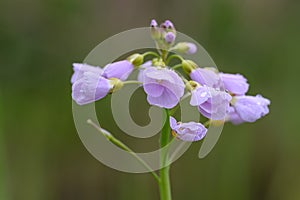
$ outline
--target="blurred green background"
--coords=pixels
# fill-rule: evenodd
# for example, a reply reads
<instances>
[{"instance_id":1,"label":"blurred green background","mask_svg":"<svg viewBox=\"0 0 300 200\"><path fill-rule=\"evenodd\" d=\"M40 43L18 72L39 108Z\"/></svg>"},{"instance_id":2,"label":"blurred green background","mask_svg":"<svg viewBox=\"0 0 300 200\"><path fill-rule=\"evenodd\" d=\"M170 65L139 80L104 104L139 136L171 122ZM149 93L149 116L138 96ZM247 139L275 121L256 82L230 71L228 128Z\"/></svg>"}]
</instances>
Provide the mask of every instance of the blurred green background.
<instances>
[{"instance_id":1,"label":"blurred green background","mask_svg":"<svg viewBox=\"0 0 300 200\"><path fill-rule=\"evenodd\" d=\"M131 28L147 26L152 18L162 21L171 18L178 30L199 41L210 54L221 70L227 72L238 72L246 76L251 85L250 94L261 93L272 101L269 115L254 124L246 124L238 126L226 125L217 145L208 157L202 160L196 157L201 143L196 143L189 151L174 164L171 170L174 200L190 199L219 200L300 200L300 158L299 109L300 95L299 91L300 13L300 0L213 0L209 1L153 0L146 1L136 0L130 1L120 0L102 1L88 0L84 1L74 0L2 0L0 4L0 192L0 200L124 200L149 200L158 199L157 187L149 174L129 174L116 171L105 166L92 157L82 144L76 132L72 117L70 89L71 66L72 62L81 62L89 52L99 43L112 35Z\"/></svg>"}]
</instances>

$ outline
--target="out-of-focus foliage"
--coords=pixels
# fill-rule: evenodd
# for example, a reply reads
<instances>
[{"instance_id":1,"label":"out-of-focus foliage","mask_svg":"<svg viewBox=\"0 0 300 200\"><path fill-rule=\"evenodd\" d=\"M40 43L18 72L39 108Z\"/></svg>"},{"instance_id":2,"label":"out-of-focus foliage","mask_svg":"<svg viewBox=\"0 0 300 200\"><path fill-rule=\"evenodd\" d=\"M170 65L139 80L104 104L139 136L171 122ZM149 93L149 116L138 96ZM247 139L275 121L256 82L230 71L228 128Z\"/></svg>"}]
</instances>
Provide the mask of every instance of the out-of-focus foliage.
<instances>
[{"instance_id":1,"label":"out-of-focus foliage","mask_svg":"<svg viewBox=\"0 0 300 200\"><path fill-rule=\"evenodd\" d=\"M158 193L155 183L149 174L126 174L107 168L92 157L81 143L73 124L69 81L72 71L71 63L82 61L90 50L111 35L131 28L147 26L153 17L159 21L170 19L175 23L178 30L192 37L201 43L211 55L221 70L227 72L239 72L246 75L251 85L250 94L262 93L272 101L270 115L254 124L245 124L240 126L226 125L216 148L207 158L200 160L196 157L201 143L197 143L171 168L174 200L189 199L258 200L300 200L300 176L297 170L300 168L300 136L298 127L300 94L299 90L300 14L300 2L292 0L240 0L185 1L175 0L132 1L114 0L110 1L48 0L5 0L0 2L0 101L1 105L0 116L0 200L48 200L116 199L149 200L158 199ZM107 108L108 99L98 103L99 116L107 116L104 120L107 129L117 131ZM148 145L129 143L141 147Z\"/></svg>"}]
</instances>

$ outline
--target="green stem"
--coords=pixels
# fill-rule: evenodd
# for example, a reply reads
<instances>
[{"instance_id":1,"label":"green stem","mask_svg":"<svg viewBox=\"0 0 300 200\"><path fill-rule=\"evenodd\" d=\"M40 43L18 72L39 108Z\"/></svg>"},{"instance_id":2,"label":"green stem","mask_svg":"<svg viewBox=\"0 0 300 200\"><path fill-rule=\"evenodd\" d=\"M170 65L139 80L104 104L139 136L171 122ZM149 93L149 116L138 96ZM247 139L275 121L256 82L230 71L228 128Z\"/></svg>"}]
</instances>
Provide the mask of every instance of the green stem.
<instances>
[{"instance_id":1,"label":"green stem","mask_svg":"<svg viewBox=\"0 0 300 200\"><path fill-rule=\"evenodd\" d=\"M164 62L167 63L166 60L167 62L168 51L164 50L162 50L161 56Z\"/></svg>"},{"instance_id":2,"label":"green stem","mask_svg":"<svg viewBox=\"0 0 300 200\"><path fill-rule=\"evenodd\" d=\"M161 132L160 145L161 150L160 161L161 166L160 173L160 181L159 185L160 193L160 199L163 200L171 200L171 190L170 179L169 175L170 165L167 163L168 159L168 150L166 147L166 146L169 142L170 132L171 132L169 119L170 115L169 110L166 109L166 120Z\"/></svg>"},{"instance_id":3,"label":"green stem","mask_svg":"<svg viewBox=\"0 0 300 200\"><path fill-rule=\"evenodd\" d=\"M136 158L150 173L151 171L151 173L158 183L160 183L160 179L158 175L154 172L148 164L142 159L132 150L127 146L119 140L114 137L113 135L108 132L107 132L92 121L93 120L88 119L87 122L87 123L91 125L103 135L106 139L122 149L126 151Z\"/></svg>"},{"instance_id":4,"label":"green stem","mask_svg":"<svg viewBox=\"0 0 300 200\"><path fill-rule=\"evenodd\" d=\"M151 55L155 57L159 57L160 56L156 53L151 51L147 52L146 52L142 54L144 57L149 56L147 55Z\"/></svg>"},{"instance_id":5,"label":"green stem","mask_svg":"<svg viewBox=\"0 0 300 200\"><path fill-rule=\"evenodd\" d=\"M124 86L126 84L142 84L142 82L131 80L127 81L125 81L123 82Z\"/></svg>"},{"instance_id":6,"label":"green stem","mask_svg":"<svg viewBox=\"0 0 300 200\"><path fill-rule=\"evenodd\" d=\"M182 64L178 64L172 67L173 71L174 70L178 68L182 67Z\"/></svg>"},{"instance_id":7,"label":"green stem","mask_svg":"<svg viewBox=\"0 0 300 200\"><path fill-rule=\"evenodd\" d=\"M179 59L181 62L184 60L181 56L176 54L173 54L169 56L166 61L166 64L169 64L170 61L175 58Z\"/></svg>"}]
</instances>

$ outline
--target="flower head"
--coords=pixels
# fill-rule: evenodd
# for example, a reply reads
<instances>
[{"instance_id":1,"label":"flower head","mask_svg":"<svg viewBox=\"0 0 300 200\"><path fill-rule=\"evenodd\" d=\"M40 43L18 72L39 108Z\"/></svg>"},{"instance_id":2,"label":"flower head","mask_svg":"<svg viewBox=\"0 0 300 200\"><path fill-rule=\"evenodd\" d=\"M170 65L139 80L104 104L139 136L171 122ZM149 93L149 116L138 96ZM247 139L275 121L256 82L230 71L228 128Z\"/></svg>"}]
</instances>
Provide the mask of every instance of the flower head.
<instances>
[{"instance_id":1,"label":"flower head","mask_svg":"<svg viewBox=\"0 0 300 200\"><path fill-rule=\"evenodd\" d=\"M109 64L104 67L102 76L106 78L117 78L124 81L125 80L127 79L130 74L133 70L134 69L134 65L130 62L126 60L122 60L124 61L120 61Z\"/></svg>"},{"instance_id":2,"label":"flower head","mask_svg":"<svg viewBox=\"0 0 300 200\"><path fill-rule=\"evenodd\" d=\"M219 73L219 75L226 90L232 94L239 95L243 95L247 92L249 88L249 84L247 83L247 79L243 76L239 74L233 74L223 73Z\"/></svg>"},{"instance_id":3,"label":"flower head","mask_svg":"<svg viewBox=\"0 0 300 200\"><path fill-rule=\"evenodd\" d=\"M268 107L270 104L270 100L265 98L260 95L252 96L247 96L243 95L245 96L236 96L233 98L232 105L234 108L236 113L243 121L248 122L255 122L255 121L269 113L269 109Z\"/></svg>"},{"instance_id":4,"label":"flower head","mask_svg":"<svg viewBox=\"0 0 300 200\"><path fill-rule=\"evenodd\" d=\"M100 99L106 96L108 93L113 87L113 86L108 79L104 78L99 74L88 71L89 72L84 72L81 79L77 80L73 83L72 90L72 96L73 100L75 100L77 104L82 105L90 103Z\"/></svg>"},{"instance_id":5,"label":"flower head","mask_svg":"<svg viewBox=\"0 0 300 200\"><path fill-rule=\"evenodd\" d=\"M154 67L149 67L144 70L142 77L144 90L147 94L147 99L150 104L165 108L172 108L177 105L184 93L184 88L185 88L184 84L182 80L175 72L171 70L166 68Z\"/></svg>"},{"instance_id":6,"label":"flower head","mask_svg":"<svg viewBox=\"0 0 300 200\"><path fill-rule=\"evenodd\" d=\"M229 107L229 103L232 98L228 93L205 86L199 86L195 89L191 91L192 95L191 97L190 104L193 106L197 106L200 113L204 116L211 119L216 120L222 120L225 118L227 111Z\"/></svg>"},{"instance_id":7,"label":"flower head","mask_svg":"<svg viewBox=\"0 0 300 200\"><path fill-rule=\"evenodd\" d=\"M84 72L91 72L101 75L103 73L103 69L99 67L92 66L84 63L73 63L73 70L74 72L71 78L71 82L72 84L77 80L81 79L83 76Z\"/></svg>"},{"instance_id":8,"label":"flower head","mask_svg":"<svg viewBox=\"0 0 300 200\"><path fill-rule=\"evenodd\" d=\"M172 131L176 136L178 138L181 140L190 142L197 141L203 139L207 132L207 129L201 123L191 122L186 123L178 122L177 122L175 118L171 117L170 118L170 124Z\"/></svg>"}]
</instances>

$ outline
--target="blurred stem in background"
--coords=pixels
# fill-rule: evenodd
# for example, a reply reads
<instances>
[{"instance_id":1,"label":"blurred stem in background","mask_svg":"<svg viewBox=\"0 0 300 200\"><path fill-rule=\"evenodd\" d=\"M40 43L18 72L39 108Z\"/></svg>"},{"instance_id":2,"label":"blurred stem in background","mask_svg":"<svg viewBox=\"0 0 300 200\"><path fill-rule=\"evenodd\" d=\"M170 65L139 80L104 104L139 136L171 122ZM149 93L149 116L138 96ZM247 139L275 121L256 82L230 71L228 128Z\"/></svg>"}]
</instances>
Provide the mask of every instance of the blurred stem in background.
<instances>
[{"instance_id":1,"label":"blurred stem in background","mask_svg":"<svg viewBox=\"0 0 300 200\"><path fill-rule=\"evenodd\" d=\"M5 152L4 134L2 128L3 115L3 111L1 101L1 92L0 95L0 199L7 200L9 200L7 193L7 186L6 169L7 163L4 161L6 161Z\"/></svg>"}]
</instances>

